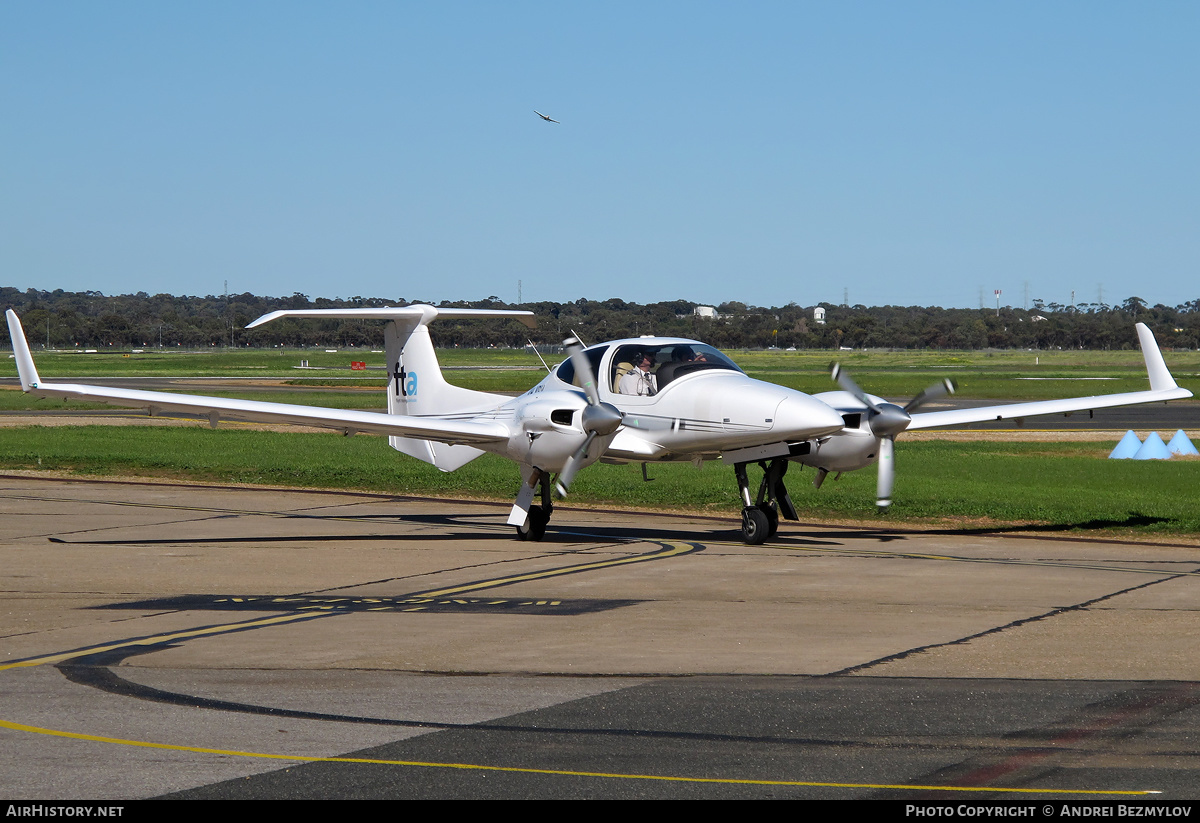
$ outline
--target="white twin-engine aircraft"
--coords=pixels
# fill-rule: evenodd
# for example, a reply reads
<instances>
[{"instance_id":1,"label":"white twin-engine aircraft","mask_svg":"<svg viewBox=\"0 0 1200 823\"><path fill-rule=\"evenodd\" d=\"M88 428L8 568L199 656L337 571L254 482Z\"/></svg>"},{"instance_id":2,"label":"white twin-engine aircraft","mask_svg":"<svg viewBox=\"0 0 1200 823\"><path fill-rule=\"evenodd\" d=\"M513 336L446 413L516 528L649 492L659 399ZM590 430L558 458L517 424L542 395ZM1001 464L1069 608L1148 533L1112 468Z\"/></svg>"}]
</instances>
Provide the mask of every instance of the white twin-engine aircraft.
<instances>
[{"instance_id":1,"label":"white twin-engine aircraft","mask_svg":"<svg viewBox=\"0 0 1200 823\"><path fill-rule=\"evenodd\" d=\"M936 384L901 407L864 392L836 365L832 374L843 390L810 395L751 378L720 351L693 340L653 337L621 340L583 348L575 338L565 340L570 356L535 387L515 398L456 387L444 380L427 327L436 318L513 317L532 327L532 312L454 309L417 305L390 308L274 311L247 325L248 329L284 316L386 320L385 345L388 368L387 414L41 381L18 317L11 309L7 316L22 388L37 396L71 398L159 410L207 414L213 427L223 417L334 428L348 435L358 432L388 435L391 447L450 472L487 451L517 462L524 480L508 519L521 539L541 540L552 511L551 476L559 493L565 496L578 470L598 460L612 463L721 460L733 466L743 503L742 528L746 543L760 544L777 531L779 517L799 519L782 480L792 460L815 467L818 488L828 472L846 472L878 462L878 506L891 504L894 438L903 431L1173 400L1192 396L1173 380L1150 330L1136 324L1151 388L1146 391L958 410L915 413L924 402L954 391L949 380ZM752 494L746 467L755 462L764 472L756 495Z\"/></svg>"}]
</instances>

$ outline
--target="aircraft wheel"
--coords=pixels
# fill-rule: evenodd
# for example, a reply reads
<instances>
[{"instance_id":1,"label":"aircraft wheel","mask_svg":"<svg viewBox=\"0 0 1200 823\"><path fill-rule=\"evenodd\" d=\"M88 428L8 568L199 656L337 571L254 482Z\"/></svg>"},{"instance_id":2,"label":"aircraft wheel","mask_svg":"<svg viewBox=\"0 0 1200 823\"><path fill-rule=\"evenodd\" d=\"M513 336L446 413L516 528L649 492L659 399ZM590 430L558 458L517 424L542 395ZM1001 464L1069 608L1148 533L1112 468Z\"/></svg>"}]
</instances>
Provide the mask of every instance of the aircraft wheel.
<instances>
[{"instance_id":1,"label":"aircraft wheel","mask_svg":"<svg viewBox=\"0 0 1200 823\"><path fill-rule=\"evenodd\" d=\"M750 545L757 545L765 542L770 533L770 521L766 513L757 507L748 507L743 510L743 531L744 541Z\"/></svg>"},{"instance_id":2,"label":"aircraft wheel","mask_svg":"<svg viewBox=\"0 0 1200 823\"><path fill-rule=\"evenodd\" d=\"M758 507L766 515L768 523L768 537L773 537L777 533L779 524L779 514L778 510L773 503L769 504L763 504Z\"/></svg>"},{"instance_id":3,"label":"aircraft wheel","mask_svg":"<svg viewBox=\"0 0 1200 823\"><path fill-rule=\"evenodd\" d=\"M517 535L519 540L539 541L543 539L549 518L549 514L539 505L534 505L530 507L528 520L526 525L517 527Z\"/></svg>"}]
</instances>

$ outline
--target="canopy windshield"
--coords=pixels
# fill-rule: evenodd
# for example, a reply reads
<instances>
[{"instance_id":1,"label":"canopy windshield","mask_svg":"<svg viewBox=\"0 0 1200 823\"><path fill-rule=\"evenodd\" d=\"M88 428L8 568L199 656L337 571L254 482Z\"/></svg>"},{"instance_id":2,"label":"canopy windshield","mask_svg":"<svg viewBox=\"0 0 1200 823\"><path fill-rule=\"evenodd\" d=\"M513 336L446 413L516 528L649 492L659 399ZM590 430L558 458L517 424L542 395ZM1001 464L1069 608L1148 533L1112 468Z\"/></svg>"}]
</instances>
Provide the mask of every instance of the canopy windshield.
<instances>
[{"instance_id":1,"label":"canopy windshield","mask_svg":"<svg viewBox=\"0 0 1200 823\"><path fill-rule=\"evenodd\" d=\"M658 392L672 382L700 371L723 370L742 371L733 361L713 347L699 343L654 344L647 340L647 344L626 344L618 348L611 361L611 380L614 387L619 386L621 378L634 368L635 364L648 355L653 360L650 370L655 376Z\"/></svg>"}]
</instances>

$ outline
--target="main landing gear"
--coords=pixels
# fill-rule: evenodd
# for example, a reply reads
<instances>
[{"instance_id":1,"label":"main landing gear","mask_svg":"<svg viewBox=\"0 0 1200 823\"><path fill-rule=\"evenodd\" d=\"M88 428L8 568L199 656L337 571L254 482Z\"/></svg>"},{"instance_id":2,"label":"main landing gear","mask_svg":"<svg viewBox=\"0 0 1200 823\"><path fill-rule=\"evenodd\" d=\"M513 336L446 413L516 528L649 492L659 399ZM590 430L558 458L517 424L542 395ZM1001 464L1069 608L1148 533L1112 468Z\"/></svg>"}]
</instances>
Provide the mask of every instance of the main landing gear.
<instances>
[{"instance_id":1,"label":"main landing gear","mask_svg":"<svg viewBox=\"0 0 1200 823\"><path fill-rule=\"evenodd\" d=\"M764 474L756 499L752 501L746 468L749 463L736 463L734 468L741 495L745 505L742 512L742 526L744 541L751 545L761 544L776 533L781 514L785 519L796 521L798 516L782 480L788 469L788 459L776 458L768 462L764 461L757 462Z\"/></svg>"},{"instance_id":2,"label":"main landing gear","mask_svg":"<svg viewBox=\"0 0 1200 823\"><path fill-rule=\"evenodd\" d=\"M508 521L515 526L518 540L542 541L553 509L550 478L550 473L535 468L527 478ZM530 503L536 493L540 493L540 505ZM526 510L528 516L522 516Z\"/></svg>"}]
</instances>

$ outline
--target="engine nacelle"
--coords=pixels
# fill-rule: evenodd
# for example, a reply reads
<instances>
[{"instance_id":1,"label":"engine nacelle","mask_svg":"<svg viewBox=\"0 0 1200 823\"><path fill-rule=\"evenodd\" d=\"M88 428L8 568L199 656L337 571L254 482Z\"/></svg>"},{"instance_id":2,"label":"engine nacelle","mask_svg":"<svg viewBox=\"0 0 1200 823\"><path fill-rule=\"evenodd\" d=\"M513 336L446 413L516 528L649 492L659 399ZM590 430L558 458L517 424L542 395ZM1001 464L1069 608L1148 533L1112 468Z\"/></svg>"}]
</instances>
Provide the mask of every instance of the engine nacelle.
<instances>
[{"instance_id":1,"label":"engine nacelle","mask_svg":"<svg viewBox=\"0 0 1200 823\"><path fill-rule=\"evenodd\" d=\"M813 395L841 413L845 426L841 431L828 438L821 438L813 443L810 453L792 459L804 464L834 472L845 472L862 468L877 461L879 452L879 438L872 430L871 425L874 414L870 408L858 398L846 391L832 391ZM867 395L877 406L890 405L883 398Z\"/></svg>"},{"instance_id":2,"label":"engine nacelle","mask_svg":"<svg viewBox=\"0 0 1200 823\"><path fill-rule=\"evenodd\" d=\"M588 403L582 396L567 392L547 392L542 399L518 407L516 421L519 428L508 441L506 453L513 460L551 472L559 472L572 454L582 446L587 437L580 424L581 411Z\"/></svg>"},{"instance_id":3,"label":"engine nacelle","mask_svg":"<svg viewBox=\"0 0 1200 823\"><path fill-rule=\"evenodd\" d=\"M859 469L877 461L879 450L879 439L868 431L847 428L838 434L814 441L810 453L791 458L795 461L817 468L821 468L834 472L844 472Z\"/></svg>"}]
</instances>

